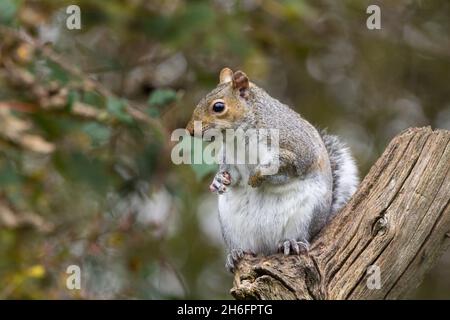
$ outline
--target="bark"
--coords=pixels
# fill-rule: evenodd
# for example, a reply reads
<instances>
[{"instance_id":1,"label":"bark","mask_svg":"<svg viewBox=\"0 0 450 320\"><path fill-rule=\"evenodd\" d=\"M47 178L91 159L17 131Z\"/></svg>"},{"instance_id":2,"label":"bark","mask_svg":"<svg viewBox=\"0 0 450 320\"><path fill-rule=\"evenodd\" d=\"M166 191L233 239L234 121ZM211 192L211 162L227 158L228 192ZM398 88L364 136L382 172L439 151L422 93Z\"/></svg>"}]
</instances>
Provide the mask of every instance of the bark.
<instances>
[{"instance_id":1,"label":"bark","mask_svg":"<svg viewBox=\"0 0 450 320\"><path fill-rule=\"evenodd\" d=\"M321 232L313 241L308 254L296 256L245 257L239 265L231 292L236 299L399 299L418 286L426 273L434 264L450 243L450 131L442 130L433 131L429 127L409 129L395 138L372 168L350 201ZM372 281L375 276L373 266L380 269L380 289L368 285L368 280Z\"/></svg>"}]
</instances>

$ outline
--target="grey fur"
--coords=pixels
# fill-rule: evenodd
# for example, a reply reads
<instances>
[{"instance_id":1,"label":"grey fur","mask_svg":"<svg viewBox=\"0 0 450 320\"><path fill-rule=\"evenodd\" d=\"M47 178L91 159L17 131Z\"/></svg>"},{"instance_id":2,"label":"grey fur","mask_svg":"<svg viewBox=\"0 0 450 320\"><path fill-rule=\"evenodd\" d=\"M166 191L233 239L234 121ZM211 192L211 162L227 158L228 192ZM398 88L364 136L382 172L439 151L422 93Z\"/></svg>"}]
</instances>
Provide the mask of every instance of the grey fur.
<instances>
[{"instance_id":1,"label":"grey fur","mask_svg":"<svg viewBox=\"0 0 450 320\"><path fill-rule=\"evenodd\" d=\"M286 105L271 96L264 90L252 84L246 99L240 99L245 106L246 114L235 126L244 129L255 128L279 129L280 163L279 173L265 177L265 183L274 184L282 184L288 182L293 177L314 177L326 181L329 189L329 197L325 197L321 203L317 204L309 229L308 235L299 235L298 240L308 243L323 227L329 220L348 200L354 192L358 182L356 165L347 147L335 136L326 134L324 131L319 133L315 127ZM230 90L229 86L222 84L208 96L216 97L226 90ZM354 177L347 177L343 176L347 171L343 168L350 168ZM325 162L320 170L316 167L320 157ZM223 164L219 170L234 170L229 165ZM239 180L238 174L234 174L235 180Z\"/></svg>"},{"instance_id":2,"label":"grey fur","mask_svg":"<svg viewBox=\"0 0 450 320\"><path fill-rule=\"evenodd\" d=\"M308 173L320 154L326 153L330 165L331 197L331 210L327 200L316 210L318 214L311 224L310 235L314 236L332 216L336 214L350 198L355 191L358 183L357 167L348 147L336 136L327 134L326 129L319 132L307 121L286 105L269 95L265 90L254 85L251 87L247 104L252 110L245 122L247 127L264 128L275 128L280 130L280 148L288 150L296 155L294 162L284 164L288 166L293 165L298 176ZM286 181L286 174L267 176L267 180L273 183L277 181ZM352 172L348 172L344 168L348 169ZM347 172L350 176L344 176Z\"/></svg>"},{"instance_id":3,"label":"grey fur","mask_svg":"<svg viewBox=\"0 0 450 320\"><path fill-rule=\"evenodd\" d=\"M355 191L359 180L357 174L357 168L349 149L343 142L341 142L337 136L327 134L326 130L320 131L328 153L332 170L333 184L333 190L331 214L333 216L344 206L351 197ZM348 173L345 169L349 169L352 171Z\"/></svg>"},{"instance_id":4,"label":"grey fur","mask_svg":"<svg viewBox=\"0 0 450 320\"><path fill-rule=\"evenodd\" d=\"M230 129L279 129L280 165L278 173L266 176L258 175L258 165L245 164L241 165L224 163L220 165L219 171L210 187L212 191L220 194L219 203L219 218L224 238L231 253L227 261L227 268L232 269L240 256L232 253L250 251L256 253L271 254L281 248L285 254L300 253L307 249L309 241L318 233L329 220L348 200L355 191L358 182L356 166L348 149L337 137L318 132L311 124L286 105L273 98L262 89L251 83L245 94L234 89L231 83L222 83L202 100L194 112L193 119L201 120L207 113L209 104L215 99L226 97L236 104L237 108L242 108L242 116L230 122L213 121L208 127L221 130ZM227 172L231 178L228 184L223 184L223 172ZM285 211L293 202L298 210ZM259 183L253 184L256 176ZM247 139L245 145L249 147ZM280 208L286 205L286 209ZM261 204L270 201L265 205Z\"/></svg>"}]
</instances>

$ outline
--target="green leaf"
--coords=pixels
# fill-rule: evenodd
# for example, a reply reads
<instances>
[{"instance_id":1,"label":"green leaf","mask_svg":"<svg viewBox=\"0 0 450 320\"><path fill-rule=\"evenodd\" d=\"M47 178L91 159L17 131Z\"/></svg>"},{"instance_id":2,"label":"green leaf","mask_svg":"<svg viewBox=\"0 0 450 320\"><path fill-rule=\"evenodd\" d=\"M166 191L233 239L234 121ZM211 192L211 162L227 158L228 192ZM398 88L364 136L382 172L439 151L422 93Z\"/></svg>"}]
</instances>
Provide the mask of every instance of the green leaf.
<instances>
[{"instance_id":1,"label":"green leaf","mask_svg":"<svg viewBox=\"0 0 450 320\"><path fill-rule=\"evenodd\" d=\"M21 177L18 173L15 167L8 161L9 162L0 163L0 187L1 185L3 190L6 185L17 185L22 182L22 178Z\"/></svg>"},{"instance_id":2,"label":"green leaf","mask_svg":"<svg viewBox=\"0 0 450 320\"><path fill-rule=\"evenodd\" d=\"M57 83L63 84L67 84L69 81L70 76L68 74L66 70L62 68L59 64L52 62L54 61L47 60L47 65L51 71L51 72L48 78L51 80L55 80L59 82Z\"/></svg>"},{"instance_id":3,"label":"green leaf","mask_svg":"<svg viewBox=\"0 0 450 320\"><path fill-rule=\"evenodd\" d=\"M77 152L71 153L56 153L54 156L54 163L59 172L69 181L76 184L84 184L93 188L91 189L101 194L105 194L110 186L112 185L112 176L108 173L106 164L97 159L90 158L84 154Z\"/></svg>"},{"instance_id":4,"label":"green leaf","mask_svg":"<svg viewBox=\"0 0 450 320\"><path fill-rule=\"evenodd\" d=\"M107 101L107 108L108 112L119 120L126 123L131 123L133 119L132 118L126 111L126 105L125 101L113 97L109 97Z\"/></svg>"},{"instance_id":5,"label":"green leaf","mask_svg":"<svg viewBox=\"0 0 450 320\"><path fill-rule=\"evenodd\" d=\"M216 14L211 5L207 2L203 2L195 1L180 12L181 13L173 18L171 29L171 34L165 37L171 40L175 44L192 43L192 37L205 32L207 30L213 30L217 18Z\"/></svg>"},{"instance_id":6,"label":"green leaf","mask_svg":"<svg viewBox=\"0 0 450 320\"><path fill-rule=\"evenodd\" d=\"M69 110L72 110L72 108L75 102L80 101L80 95L78 91L74 90L70 90L70 91L68 95L68 103L67 105Z\"/></svg>"},{"instance_id":7,"label":"green leaf","mask_svg":"<svg viewBox=\"0 0 450 320\"><path fill-rule=\"evenodd\" d=\"M147 109L147 114L153 118L156 118L160 116L160 112L159 109L152 107Z\"/></svg>"},{"instance_id":8,"label":"green leaf","mask_svg":"<svg viewBox=\"0 0 450 320\"><path fill-rule=\"evenodd\" d=\"M89 122L83 126L81 130L91 137L92 143L95 147L103 145L109 141L111 134L111 129L108 127L98 123L94 122Z\"/></svg>"},{"instance_id":9,"label":"green leaf","mask_svg":"<svg viewBox=\"0 0 450 320\"><path fill-rule=\"evenodd\" d=\"M157 167L158 160L160 159L161 149L161 145L154 142L150 142L149 144L145 146L144 150L136 156L136 160L137 168L140 176L146 179L150 179L154 173Z\"/></svg>"},{"instance_id":10,"label":"green leaf","mask_svg":"<svg viewBox=\"0 0 450 320\"><path fill-rule=\"evenodd\" d=\"M176 99L176 91L175 91L171 89L158 89L154 91L153 91L149 97L148 102L149 107L154 107L158 108L163 107L175 101Z\"/></svg>"},{"instance_id":11,"label":"green leaf","mask_svg":"<svg viewBox=\"0 0 450 320\"><path fill-rule=\"evenodd\" d=\"M100 95L97 93L93 91L87 91L83 92L82 102L93 106L100 107L104 106L104 98Z\"/></svg>"},{"instance_id":12,"label":"green leaf","mask_svg":"<svg viewBox=\"0 0 450 320\"><path fill-rule=\"evenodd\" d=\"M155 37L164 41L168 34L170 30L171 24L171 19L162 15L148 15L148 13L145 17L140 19L142 25L141 28L145 34Z\"/></svg>"},{"instance_id":13,"label":"green leaf","mask_svg":"<svg viewBox=\"0 0 450 320\"><path fill-rule=\"evenodd\" d=\"M0 3L0 23L3 24L11 24L14 20L17 11L18 5L18 1L12 0L1 0Z\"/></svg>"},{"instance_id":14,"label":"green leaf","mask_svg":"<svg viewBox=\"0 0 450 320\"><path fill-rule=\"evenodd\" d=\"M22 176L20 172L17 168L12 161L0 161L0 189L2 193L9 201L15 205L22 203L25 201L23 193L23 185L26 180L26 177Z\"/></svg>"},{"instance_id":15,"label":"green leaf","mask_svg":"<svg viewBox=\"0 0 450 320\"><path fill-rule=\"evenodd\" d=\"M211 173L216 172L218 168L218 165L214 164L191 164L191 168L192 168L195 174L197 181L199 181Z\"/></svg>"}]
</instances>

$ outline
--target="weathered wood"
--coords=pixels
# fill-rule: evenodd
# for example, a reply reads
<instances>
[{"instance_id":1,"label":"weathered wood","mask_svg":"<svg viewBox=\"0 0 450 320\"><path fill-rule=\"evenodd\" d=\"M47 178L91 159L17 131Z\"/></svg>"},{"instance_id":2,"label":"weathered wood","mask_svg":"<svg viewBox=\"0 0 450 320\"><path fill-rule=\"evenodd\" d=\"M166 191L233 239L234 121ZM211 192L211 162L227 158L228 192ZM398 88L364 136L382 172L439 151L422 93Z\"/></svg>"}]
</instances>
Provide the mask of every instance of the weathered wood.
<instances>
[{"instance_id":1,"label":"weathered wood","mask_svg":"<svg viewBox=\"0 0 450 320\"><path fill-rule=\"evenodd\" d=\"M433 265L450 243L450 130L432 130L428 127L410 129L396 137L370 171L351 200L322 231L314 240L307 255L283 257L279 255L267 257L245 257L239 266L231 293L238 299L400 299L420 284L424 275ZM371 289L367 286L368 268L373 265L380 267L381 289Z\"/></svg>"}]
</instances>

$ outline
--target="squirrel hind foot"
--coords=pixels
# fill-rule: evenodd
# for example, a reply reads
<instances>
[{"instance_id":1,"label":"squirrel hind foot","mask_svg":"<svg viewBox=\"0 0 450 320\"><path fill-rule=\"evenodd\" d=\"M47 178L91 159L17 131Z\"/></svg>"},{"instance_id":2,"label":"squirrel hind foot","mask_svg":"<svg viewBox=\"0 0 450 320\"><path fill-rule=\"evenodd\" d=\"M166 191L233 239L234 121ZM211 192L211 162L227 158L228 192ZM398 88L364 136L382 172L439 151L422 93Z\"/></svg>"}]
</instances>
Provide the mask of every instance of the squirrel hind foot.
<instances>
[{"instance_id":1,"label":"squirrel hind foot","mask_svg":"<svg viewBox=\"0 0 450 320\"><path fill-rule=\"evenodd\" d=\"M245 254L253 256L256 256L256 254L250 251L246 250L245 251L241 249L233 249L229 251L231 252L227 255L225 266L227 270L233 273L234 273L239 262L241 261Z\"/></svg>"},{"instance_id":2,"label":"squirrel hind foot","mask_svg":"<svg viewBox=\"0 0 450 320\"><path fill-rule=\"evenodd\" d=\"M285 240L280 242L278 246L278 252L282 253L286 256L290 255L294 255L307 254L309 250L309 243L306 241L300 241L293 239L289 239L291 240Z\"/></svg>"},{"instance_id":3,"label":"squirrel hind foot","mask_svg":"<svg viewBox=\"0 0 450 320\"><path fill-rule=\"evenodd\" d=\"M228 255L227 256L225 266L227 270L233 273L234 273L239 262L243 257L244 255L244 251L241 249L232 249Z\"/></svg>"}]
</instances>

